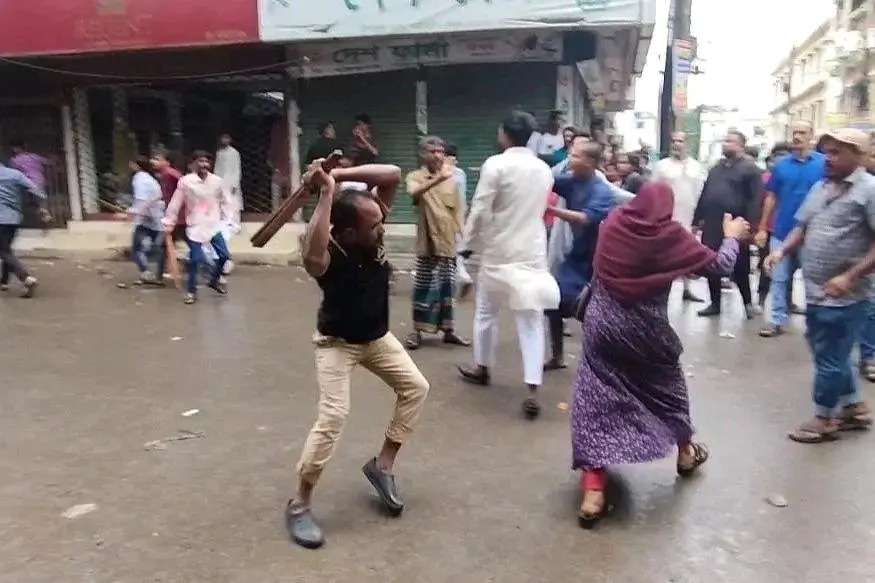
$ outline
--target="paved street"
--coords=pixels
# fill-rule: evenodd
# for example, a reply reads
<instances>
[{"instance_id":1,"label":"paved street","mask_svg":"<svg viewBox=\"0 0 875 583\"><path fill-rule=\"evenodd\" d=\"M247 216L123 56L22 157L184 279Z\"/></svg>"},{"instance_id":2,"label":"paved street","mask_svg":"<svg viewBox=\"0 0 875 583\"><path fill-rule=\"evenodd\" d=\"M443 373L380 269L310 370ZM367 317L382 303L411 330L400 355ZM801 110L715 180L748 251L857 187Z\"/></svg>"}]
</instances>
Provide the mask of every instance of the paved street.
<instances>
[{"instance_id":1,"label":"paved street","mask_svg":"<svg viewBox=\"0 0 875 583\"><path fill-rule=\"evenodd\" d=\"M566 411L574 369L553 374L544 388L545 415L534 424L520 419L520 363L510 318L506 318L494 387L479 389L458 383L452 366L470 359L470 350L427 344L414 356L433 385L424 420L396 468L408 508L401 519L384 518L359 468L378 448L393 400L388 390L363 370L354 378L352 415L340 447L321 484L314 509L329 539L322 551L302 551L287 540L280 513L291 492L295 463L314 414L317 395L310 342L318 298L315 285L295 268L243 268L232 276L230 297L204 295L198 306L184 306L175 290L116 289L114 276L134 273L129 264L83 265L34 261L43 285L37 300L0 297L0 370L4 371L0 404L0 582L31 583L226 583L316 582L483 583L487 582L762 583L872 580L875 511L873 437L863 434L818 447L787 441L786 431L808 414L810 369L798 319L791 335L770 342L756 337L760 322L742 323L734 294L723 324L696 319L694 306L672 305L672 314L686 344L685 360L700 437L711 446L712 459L697 479L678 483L671 461L616 470L619 500L615 515L590 533L576 526L577 476L571 472ZM400 336L409 329L408 282L402 282L394 302L393 329ZM458 311L459 331L470 334L473 305L465 302ZM203 437L143 446L149 442L183 434L180 429ZM787 508L774 507L766 497L786 497ZM580 345L574 337L567 352L575 357Z\"/></svg>"}]
</instances>

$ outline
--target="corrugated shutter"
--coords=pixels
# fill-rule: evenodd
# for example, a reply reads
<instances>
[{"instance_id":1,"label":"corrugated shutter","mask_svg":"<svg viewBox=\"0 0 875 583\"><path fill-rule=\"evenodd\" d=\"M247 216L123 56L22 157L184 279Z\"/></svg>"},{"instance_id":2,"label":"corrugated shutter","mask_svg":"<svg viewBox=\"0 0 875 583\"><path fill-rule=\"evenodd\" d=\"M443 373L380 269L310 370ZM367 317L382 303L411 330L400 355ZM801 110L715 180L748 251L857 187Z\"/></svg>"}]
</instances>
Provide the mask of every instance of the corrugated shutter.
<instances>
[{"instance_id":1,"label":"corrugated shutter","mask_svg":"<svg viewBox=\"0 0 875 583\"><path fill-rule=\"evenodd\" d=\"M299 102L302 131L300 151L303 155L317 134L317 127L321 122L333 121L339 138L344 141L350 136L354 118L357 114L366 113L372 118L376 145L380 152L380 161L400 166L405 173L417 166L417 144L418 138L415 120L415 71L396 71L392 72L340 76L301 80L298 87ZM412 205L402 190L398 195L389 221L399 223L415 222Z\"/></svg>"},{"instance_id":2,"label":"corrugated shutter","mask_svg":"<svg viewBox=\"0 0 875 583\"><path fill-rule=\"evenodd\" d=\"M555 107L556 81L556 63L515 63L511 64L483 64L448 66L427 70L428 92L428 132L440 136L458 147L461 167L466 171L468 180L468 197L472 197L479 175L480 167L487 157L497 153L497 129L502 117L514 108L533 112L543 124L549 111Z\"/></svg>"}]
</instances>

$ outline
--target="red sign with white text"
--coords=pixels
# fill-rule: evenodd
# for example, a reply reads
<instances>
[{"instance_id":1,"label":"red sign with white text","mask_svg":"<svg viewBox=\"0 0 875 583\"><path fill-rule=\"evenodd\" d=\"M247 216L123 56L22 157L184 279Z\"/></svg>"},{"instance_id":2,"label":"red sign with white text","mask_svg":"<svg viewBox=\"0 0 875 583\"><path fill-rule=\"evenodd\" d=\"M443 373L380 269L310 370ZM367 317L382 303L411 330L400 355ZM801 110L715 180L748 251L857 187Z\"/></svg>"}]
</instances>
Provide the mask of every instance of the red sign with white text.
<instances>
[{"instance_id":1,"label":"red sign with white text","mask_svg":"<svg viewBox=\"0 0 875 583\"><path fill-rule=\"evenodd\" d=\"M257 0L0 0L0 56L4 57L195 46L205 46L259 41Z\"/></svg>"}]
</instances>

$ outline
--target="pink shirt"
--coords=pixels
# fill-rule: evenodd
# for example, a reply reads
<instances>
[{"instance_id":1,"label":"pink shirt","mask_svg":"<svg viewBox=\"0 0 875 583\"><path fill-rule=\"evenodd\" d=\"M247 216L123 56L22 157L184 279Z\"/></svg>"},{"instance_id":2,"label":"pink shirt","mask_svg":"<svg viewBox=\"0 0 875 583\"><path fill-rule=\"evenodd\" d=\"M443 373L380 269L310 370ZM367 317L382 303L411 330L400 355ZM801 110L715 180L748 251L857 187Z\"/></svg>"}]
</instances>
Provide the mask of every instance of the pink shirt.
<instances>
[{"instance_id":1,"label":"pink shirt","mask_svg":"<svg viewBox=\"0 0 875 583\"><path fill-rule=\"evenodd\" d=\"M23 152L10 158L10 165L20 171L40 189L44 189L46 182L44 169L49 160L39 155L27 152Z\"/></svg>"},{"instance_id":2,"label":"pink shirt","mask_svg":"<svg viewBox=\"0 0 875 583\"><path fill-rule=\"evenodd\" d=\"M180 208L184 203L187 210L187 226L186 235L192 241L201 243L208 242L221 231L223 214L230 214L234 212L231 194L224 180L211 172L203 179L193 172L181 178L166 211L163 224L170 229L175 226Z\"/></svg>"}]
</instances>

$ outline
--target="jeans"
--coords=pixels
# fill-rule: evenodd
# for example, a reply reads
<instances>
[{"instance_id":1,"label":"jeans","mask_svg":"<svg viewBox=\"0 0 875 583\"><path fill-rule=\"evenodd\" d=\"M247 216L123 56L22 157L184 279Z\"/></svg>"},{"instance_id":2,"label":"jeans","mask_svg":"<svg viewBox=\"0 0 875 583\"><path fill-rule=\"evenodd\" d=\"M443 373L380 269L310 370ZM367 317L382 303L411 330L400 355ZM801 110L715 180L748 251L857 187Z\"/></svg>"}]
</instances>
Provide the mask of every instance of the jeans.
<instances>
[{"instance_id":1,"label":"jeans","mask_svg":"<svg viewBox=\"0 0 875 583\"><path fill-rule=\"evenodd\" d=\"M163 232L151 229L142 225L139 225L134 228L131 250L131 256L140 273L142 273L148 270L150 259L156 261L156 277L160 280L163 276L166 258L166 252Z\"/></svg>"},{"instance_id":2,"label":"jeans","mask_svg":"<svg viewBox=\"0 0 875 583\"><path fill-rule=\"evenodd\" d=\"M851 355L854 345L858 339L863 319L869 306L869 301L861 301L854 304L842 307L808 306L806 312L807 338L813 357L815 369L813 396L816 416L823 417L832 417L837 407L844 407L862 402L857 385L857 380L851 362Z\"/></svg>"},{"instance_id":3,"label":"jeans","mask_svg":"<svg viewBox=\"0 0 875 583\"><path fill-rule=\"evenodd\" d=\"M187 267L187 292L191 294L195 294L197 290L197 278L199 269L208 263L204 251L202 243L193 241L186 236L186 241L189 247L189 257ZM211 284L218 281L222 274L225 264L230 257L225 240L221 233L216 233L209 242L218 257L215 261L210 277Z\"/></svg>"},{"instance_id":4,"label":"jeans","mask_svg":"<svg viewBox=\"0 0 875 583\"><path fill-rule=\"evenodd\" d=\"M0 262L2 262L2 275L0 275L0 285L7 285L11 274L15 274L18 279L22 282L26 280L29 274L15 255L12 249L12 245L18 231L18 225L0 225Z\"/></svg>"},{"instance_id":5,"label":"jeans","mask_svg":"<svg viewBox=\"0 0 875 583\"><path fill-rule=\"evenodd\" d=\"M861 365L875 361L875 298L870 297L865 303L866 304L865 313L860 330L860 348L859 346Z\"/></svg>"},{"instance_id":6,"label":"jeans","mask_svg":"<svg viewBox=\"0 0 875 583\"><path fill-rule=\"evenodd\" d=\"M777 326L785 326L789 318L789 307L793 299L787 295L788 283L792 282L795 272L800 269L800 264L798 252L786 256L773 268L771 294L771 312L770 319L771 323ZM771 249L778 249L782 243L779 239L773 237L770 243Z\"/></svg>"}]
</instances>

